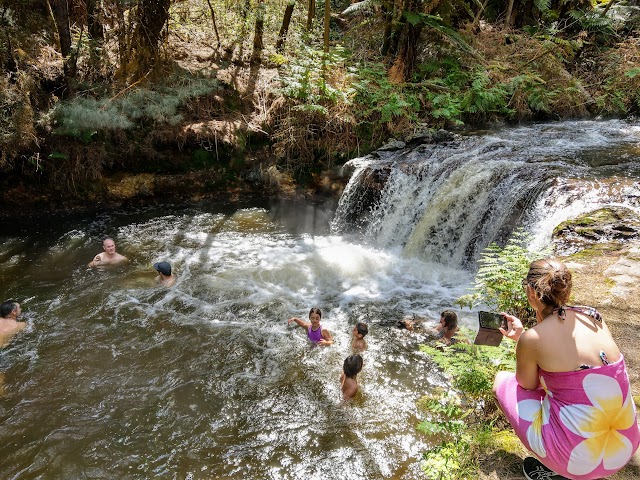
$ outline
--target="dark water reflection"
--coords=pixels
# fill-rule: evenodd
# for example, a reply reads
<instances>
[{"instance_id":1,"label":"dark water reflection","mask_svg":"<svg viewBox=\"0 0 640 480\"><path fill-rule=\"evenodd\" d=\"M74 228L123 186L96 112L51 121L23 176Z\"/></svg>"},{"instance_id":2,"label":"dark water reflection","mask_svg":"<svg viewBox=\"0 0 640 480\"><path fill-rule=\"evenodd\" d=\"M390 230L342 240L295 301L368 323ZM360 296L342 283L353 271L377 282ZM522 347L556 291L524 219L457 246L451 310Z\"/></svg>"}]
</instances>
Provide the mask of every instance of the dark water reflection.
<instances>
[{"instance_id":1,"label":"dark water reflection","mask_svg":"<svg viewBox=\"0 0 640 480\"><path fill-rule=\"evenodd\" d=\"M30 479L41 478L254 478L285 479L310 478L419 478L419 460L427 445L415 429L418 418L414 401L442 380L426 357L415 351L415 341L384 325L408 311L436 317L468 284L467 272L446 270L328 235L333 206L279 204L253 208L239 206L175 207L104 213L93 217L60 217L21 222L15 235L3 235L0 253L2 295L20 300L29 329L0 354L6 392L0 399L0 478ZM354 322L364 320L372 324L361 380L362 394L351 406L341 405L338 379ZM326 326L333 332L337 344L328 348L309 347L301 329L286 328L287 317L305 315L313 304L323 308ZM106 234L114 237L120 252L130 257L131 265L100 271L86 268ZM176 286L169 290L153 285L152 261L170 260L179 278Z\"/></svg>"}]
</instances>

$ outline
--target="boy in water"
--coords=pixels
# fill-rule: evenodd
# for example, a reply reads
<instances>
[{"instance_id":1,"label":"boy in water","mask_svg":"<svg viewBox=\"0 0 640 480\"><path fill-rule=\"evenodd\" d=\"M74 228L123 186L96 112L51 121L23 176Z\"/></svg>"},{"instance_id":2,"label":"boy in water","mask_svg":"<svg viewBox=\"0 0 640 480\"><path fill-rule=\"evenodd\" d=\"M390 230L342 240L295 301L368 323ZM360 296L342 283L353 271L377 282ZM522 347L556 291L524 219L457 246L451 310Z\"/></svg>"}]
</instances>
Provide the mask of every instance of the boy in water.
<instances>
[{"instance_id":1,"label":"boy in water","mask_svg":"<svg viewBox=\"0 0 640 480\"><path fill-rule=\"evenodd\" d=\"M323 346L330 345L334 343L331 333L327 330L321 327L320 322L322 314L320 308L311 308L309 315L310 323L300 318L293 317L288 320L288 325L294 322L301 327L307 329L307 337L310 341Z\"/></svg>"},{"instance_id":2,"label":"boy in water","mask_svg":"<svg viewBox=\"0 0 640 480\"><path fill-rule=\"evenodd\" d=\"M341 387L344 400L348 400L354 397L358 390L357 374L362 370L363 364L363 358L358 354L348 356L344 361L343 366L343 372L340 377Z\"/></svg>"},{"instance_id":3,"label":"boy in water","mask_svg":"<svg viewBox=\"0 0 640 480\"><path fill-rule=\"evenodd\" d=\"M368 332L368 325L363 322L357 322L352 332L352 338L351 347L354 352L360 352L364 351L367 347L366 340L365 342L364 337Z\"/></svg>"},{"instance_id":4,"label":"boy in water","mask_svg":"<svg viewBox=\"0 0 640 480\"><path fill-rule=\"evenodd\" d=\"M441 318L442 332L438 338L438 341L446 345L452 345L456 343L471 343L468 339L456 335L459 329L458 324L458 318L456 313L447 309L446 311L442 312Z\"/></svg>"}]
</instances>

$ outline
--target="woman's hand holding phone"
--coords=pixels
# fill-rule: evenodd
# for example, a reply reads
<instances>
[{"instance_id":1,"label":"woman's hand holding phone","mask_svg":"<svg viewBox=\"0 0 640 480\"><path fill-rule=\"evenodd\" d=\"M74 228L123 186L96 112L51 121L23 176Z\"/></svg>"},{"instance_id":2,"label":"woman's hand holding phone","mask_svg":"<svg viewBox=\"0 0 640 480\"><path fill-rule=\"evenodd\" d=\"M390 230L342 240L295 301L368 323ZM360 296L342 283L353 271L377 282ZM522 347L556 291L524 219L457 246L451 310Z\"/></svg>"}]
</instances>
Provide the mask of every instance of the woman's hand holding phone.
<instances>
[{"instance_id":1,"label":"woman's hand holding phone","mask_svg":"<svg viewBox=\"0 0 640 480\"><path fill-rule=\"evenodd\" d=\"M506 337L517 342L524 329L523 325L520 319L514 316L506 314L505 312L501 312L501 313L507 321L507 329L501 328L499 329L502 334Z\"/></svg>"}]
</instances>

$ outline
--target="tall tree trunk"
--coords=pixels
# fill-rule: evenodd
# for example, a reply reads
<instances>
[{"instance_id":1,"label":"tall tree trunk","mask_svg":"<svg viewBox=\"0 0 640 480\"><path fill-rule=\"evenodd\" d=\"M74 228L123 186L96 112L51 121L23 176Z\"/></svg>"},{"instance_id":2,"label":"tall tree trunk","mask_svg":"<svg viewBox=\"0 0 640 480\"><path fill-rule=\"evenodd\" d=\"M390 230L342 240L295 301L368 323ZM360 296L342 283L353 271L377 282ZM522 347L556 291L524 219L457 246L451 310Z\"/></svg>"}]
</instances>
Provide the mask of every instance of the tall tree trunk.
<instances>
[{"instance_id":1,"label":"tall tree trunk","mask_svg":"<svg viewBox=\"0 0 640 480\"><path fill-rule=\"evenodd\" d=\"M384 25L383 43L381 52L383 56L386 56L389 51L391 45L392 33L393 20L394 6L393 1L385 0L382 5L382 13L384 21Z\"/></svg>"},{"instance_id":2,"label":"tall tree trunk","mask_svg":"<svg viewBox=\"0 0 640 480\"><path fill-rule=\"evenodd\" d=\"M330 5L331 5L329 0L325 0L324 19L324 50L325 54L329 52L329 45L330 23Z\"/></svg>"},{"instance_id":3,"label":"tall tree trunk","mask_svg":"<svg viewBox=\"0 0 640 480\"><path fill-rule=\"evenodd\" d=\"M512 24L512 15L514 3L514 0L508 0L507 9L505 16L505 26L506 28L510 28Z\"/></svg>"},{"instance_id":4,"label":"tall tree trunk","mask_svg":"<svg viewBox=\"0 0 640 480\"><path fill-rule=\"evenodd\" d=\"M75 66L75 57L72 53L71 42L71 36L69 20L69 12L67 0L50 0L50 5L56 27L58 34L60 49L63 59L63 63L64 81L67 88L66 95L70 96L74 94Z\"/></svg>"},{"instance_id":5,"label":"tall tree trunk","mask_svg":"<svg viewBox=\"0 0 640 480\"><path fill-rule=\"evenodd\" d=\"M102 23L99 21L100 5L99 0L87 0L86 2L88 31L92 40L96 42L102 43L104 39L104 31Z\"/></svg>"},{"instance_id":6,"label":"tall tree trunk","mask_svg":"<svg viewBox=\"0 0 640 480\"><path fill-rule=\"evenodd\" d=\"M210 0L207 0L208 5L210 10L213 26L217 42L217 46L219 49L221 44L217 26L215 12L212 5Z\"/></svg>"},{"instance_id":7,"label":"tall tree trunk","mask_svg":"<svg viewBox=\"0 0 640 480\"><path fill-rule=\"evenodd\" d=\"M130 48L131 29L125 19L124 8L121 2L117 0L113 0L110 4L111 9L115 12L116 24L115 32L117 37L118 47L119 66L117 75L121 78L127 78L129 70L129 63L131 59L131 46Z\"/></svg>"},{"instance_id":8,"label":"tall tree trunk","mask_svg":"<svg viewBox=\"0 0 640 480\"><path fill-rule=\"evenodd\" d=\"M401 11L400 17L396 23L395 28L392 28L392 32L390 36L388 55L396 55L398 52L400 39L405 28L406 20L404 16L404 11Z\"/></svg>"},{"instance_id":9,"label":"tall tree trunk","mask_svg":"<svg viewBox=\"0 0 640 480\"><path fill-rule=\"evenodd\" d=\"M258 0L258 3L256 11L256 16L254 36L253 44L252 63L259 63L261 58L261 54L263 47L264 21L265 8L264 4L264 0Z\"/></svg>"},{"instance_id":10,"label":"tall tree trunk","mask_svg":"<svg viewBox=\"0 0 640 480\"><path fill-rule=\"evenodd\" d=\"M283 18L282 25L279 33L278 38L276 45L276 50L282 52L290 24L291 19L295 4L295 0L289 0L288 4L287 4Z\"/></svg>"},{"instance_id":11,"label":"tall tree trunk","mask_svg":"<svg viewBox=\"0 0 640 480\"><path fill-rule=\"evenodd\" d=\"M389 73L390 80L396 83L401 83L407 81L414 69L417 56L417 49L421 32L423 27L420 23L414 25L410 22L404 22L404 28L402 36L402 40L399 52L394 61ZM406 0L404 10L409 12L413 12L417 11L416 0Z\"/></svg>"},{"instance_id":12,"label":"tall tree trunk","mask_svg":"<svg viewBox=\"0 0 640 480\"><path fill-rule=\"evenodd\" d=\"M140 0L137 11L137 24L134 36L136 48L137 74L145 74L157 63L162 35L162 31L168 19L168 12L170 4L170 0Z\"/></svg>"},{"instance_id":13,"label":"tall tree trunk","mask_svg":"<svg viewBox=\"0 0 640 480\"><path fill-rule=\"evenodd\" d=\"M307 22L306 27L307 31L310 31L313 25L313 21L315 17L316 5L315 0L308 0L308 9Z\"/></svg>"}]
</instances>

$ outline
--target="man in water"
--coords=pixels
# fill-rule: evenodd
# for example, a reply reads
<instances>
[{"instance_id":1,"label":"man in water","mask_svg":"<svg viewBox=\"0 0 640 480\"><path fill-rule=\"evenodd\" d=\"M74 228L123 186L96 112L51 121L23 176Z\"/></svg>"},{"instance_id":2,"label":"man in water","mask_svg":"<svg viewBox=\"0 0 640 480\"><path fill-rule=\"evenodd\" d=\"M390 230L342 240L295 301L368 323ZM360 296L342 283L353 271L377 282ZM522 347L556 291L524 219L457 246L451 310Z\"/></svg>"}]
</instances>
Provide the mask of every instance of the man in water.
<instances>
[{"instance_id":1,"label":"man in water","mask_svg":"<svg viewBox=\"0 0 640 480\"><path fill-rule=\"evenodd\" d=\"M153 268L157 271L159 275L155 279L156 283L168 287L174 285L176 280L172 273L171 265L167 262L158 262L153 265Z\"/></svg>"},{"instance_id":2,"label":"man in water","mask_svg":"<svg viewBox=\"0 0 640 480\"><path fill-rule=\"evenodd\" d=\"M94 258L88 265L90 267L102 266L107 265L115 265L127 262L128 260L126 257L116 252L116 248L115 243L112 238L105 238L103 241L103 248L104 252L97 254Z\"/></svg>"},{"instance_id":3,"label":"man in water","mask_svg":"<svg viewBox=\"0 0 640 480\"><path fill-rule=\"evenodd\" d=\"M26 323L17 321L18 317L21 315L21 308L19 303L13 300L10 300L0 304L0 348L6 347L10 341L12 337L26 327Z\"/></svg>"}]
</instances>

